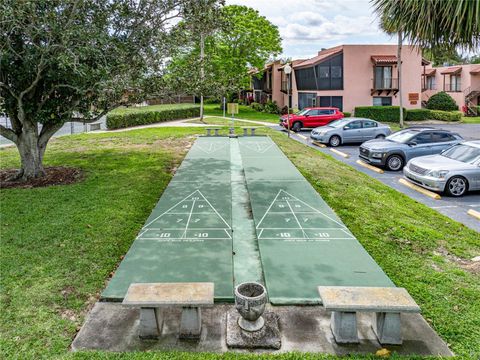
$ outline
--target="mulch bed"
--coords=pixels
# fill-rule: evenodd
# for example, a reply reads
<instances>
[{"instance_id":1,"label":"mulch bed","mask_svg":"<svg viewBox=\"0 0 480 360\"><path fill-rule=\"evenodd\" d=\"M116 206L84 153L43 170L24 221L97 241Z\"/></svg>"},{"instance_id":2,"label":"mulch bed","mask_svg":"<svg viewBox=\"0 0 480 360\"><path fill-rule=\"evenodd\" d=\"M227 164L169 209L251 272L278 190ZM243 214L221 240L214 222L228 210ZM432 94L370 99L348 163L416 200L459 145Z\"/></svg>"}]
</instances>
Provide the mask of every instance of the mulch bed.
<instances>
[{"instance_id":1,"label":"mulch bed","mask_svg":"<svg viewBox=\"0 0 480 360\"><path fill-rule=\"evenodd\" d=\"M84 174L82 170L75 168L63 167L45 167L46 176L27 181L17 180L7 180L16 174L18 170L14 169L0 170L0 189L11 188L24 188L45 187L53 185L65 185L75 183L82 180Z\"/></svg>"}]
</instances>

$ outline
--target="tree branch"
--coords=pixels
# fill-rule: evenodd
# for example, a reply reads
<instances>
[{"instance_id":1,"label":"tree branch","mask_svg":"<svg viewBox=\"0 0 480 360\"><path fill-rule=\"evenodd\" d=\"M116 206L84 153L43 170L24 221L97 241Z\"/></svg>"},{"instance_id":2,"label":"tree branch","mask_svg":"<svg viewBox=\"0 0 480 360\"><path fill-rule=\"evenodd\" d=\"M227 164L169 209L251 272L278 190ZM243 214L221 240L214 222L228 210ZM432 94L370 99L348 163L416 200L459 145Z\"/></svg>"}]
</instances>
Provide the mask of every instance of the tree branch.
<instances>
[{"instance_id":1,"label":"tree branch","mask_svg":"<svg viewBox=\"0 0 480 360\"><path fill-rule=\"evenodd\" d=\"M17 134L11 129L7 128L2 125L0 125L0 135L15 143L17 142L18 138Z\"/></svg>"},{"instance_id":2,"label":"tree branch","mask_svg":"<svg viewBox=\"0 0 480 360\"><path fill-rule=\"evenodd\" d=\"M52 123L44 125L42 127L41 131L39 135L38 144L41 147L45 146L50 138L62 127L64 123L60 122L61 123Z\"/></svg>"}]
</instances>

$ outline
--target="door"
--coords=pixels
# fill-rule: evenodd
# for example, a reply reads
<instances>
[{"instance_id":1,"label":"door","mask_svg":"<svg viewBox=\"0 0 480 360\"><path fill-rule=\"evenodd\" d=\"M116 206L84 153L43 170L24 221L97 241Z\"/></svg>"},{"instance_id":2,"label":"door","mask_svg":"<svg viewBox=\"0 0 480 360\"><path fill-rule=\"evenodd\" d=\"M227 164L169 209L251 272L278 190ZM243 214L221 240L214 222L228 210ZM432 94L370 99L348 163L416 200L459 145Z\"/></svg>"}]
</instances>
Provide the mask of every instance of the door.
<instances>
[{"instance_id":1,"label":"door","mask_svg":"<svg viewBox=\"0 0 480 360\"><path fill-rule=\"evenodd\" d=\"M306 127L315 127L320 125L316 125L319 121L319 117L318 110L314 109L312 109L306 114L305 114L303 122L305 128Z\"/></svg>"},{"instance_id":2,"label":"door","mask_svg":"<svg viewBox=\"0 0 480 360\"><path fill-rule=\"evenodd\" d=\"M334 120L334 110L326 109L322 109L324 110L318 110L319 115L318 116L316 120L318 125L315 126L322 126L326 125L332 121Z\"/></svg>"},{"instance_id":3,"label":"door","mask_svg":"<svg viewBox=\"0 0 480 360\"><path fill-rule=\"evenodd\" d=\"M363 126L361 132L362 137L361 141L366 141L375 138L375 137L377 133L377 124L375 121L369 120L363 120Z\"/></svg>"},{"instance_id":4,"label":"door","mask_svg":"<svg viewBox=\"0 0 480 360\"><path fill-rule=\"evenodd\" d=\"M357 120L351 122L344 126L343 131L342 137L344 143L349 142L362 142L362 122L361 120Z\"/></svg>"},{"instance_id":5,"label":"door","mask_svg":"<svg viewBox=\"0 0 480 360\"><path fill-rule=\"evenodd\" d=\"M318 99L318 103L320 107L335 107L342 111L343 107L343 97L341 96L319 96Z\"/></svg>"},{"instance_id":6,"label":"door","mask_svg":"<svg viewBox=\"0 0 480 360\"><path fill-rule=\"evenodd\" d=\"M431 154L438 154L442 152L444 150L458 142L456 138L452 135L448 133L444 132L433 132L432 135L432 139Z\"/></svg>"},{"instance_id":7,"label":"door","mask_svg":"<svg viewBox=\"0 0 480 360\"><path fill-rule=\"evenodd\" d=\"M408 160L412 158L421 156L430 155L432 152L432 132L423 132L420 134L415 136L409 143L415 143L415 145L411 145L407 153Z\"/></svg>"}]
</instances>

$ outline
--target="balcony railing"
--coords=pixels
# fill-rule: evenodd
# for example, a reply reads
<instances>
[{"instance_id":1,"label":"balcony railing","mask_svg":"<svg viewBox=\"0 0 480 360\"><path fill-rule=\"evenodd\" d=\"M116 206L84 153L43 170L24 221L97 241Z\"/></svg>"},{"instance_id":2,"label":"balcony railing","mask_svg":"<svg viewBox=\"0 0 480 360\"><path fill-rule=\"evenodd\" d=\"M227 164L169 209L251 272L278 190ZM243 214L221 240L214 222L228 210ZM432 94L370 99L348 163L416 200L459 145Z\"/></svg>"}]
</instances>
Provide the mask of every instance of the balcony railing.
<instances>
[{"instance_id":1,"label":"balcony railing","mask_svg":"<svg viewBox=\"0 0 480 360\"><path fill-rule=\"evenodd\" d=\"M437 90L437 86L436 85L432 85L426 84L428 85L423 85L422 87L422 91L431 90Z\"/></svg>"},{"instance_id":2,"label":"balcony railing","mask_svg":"<svg viewBox=\"0 0 480 360\"><path fill-rule=\"evenodd\" d=\"M385 78L381 79L373 79L373 84L372 89L375 90L398 90L398 79L396 78Z\"/></svg>"},{"instance_id":3,"label":"balcony railing","mask_svg":"<svg viewBox=\"0 0 480 360\"><path fill-rule=\"evenodd\" d=\"M444 86L444 91L449 92L461 92L461 83L459 82L455 82L457 83L445 83Z\"/></svg>"}]
</instances>

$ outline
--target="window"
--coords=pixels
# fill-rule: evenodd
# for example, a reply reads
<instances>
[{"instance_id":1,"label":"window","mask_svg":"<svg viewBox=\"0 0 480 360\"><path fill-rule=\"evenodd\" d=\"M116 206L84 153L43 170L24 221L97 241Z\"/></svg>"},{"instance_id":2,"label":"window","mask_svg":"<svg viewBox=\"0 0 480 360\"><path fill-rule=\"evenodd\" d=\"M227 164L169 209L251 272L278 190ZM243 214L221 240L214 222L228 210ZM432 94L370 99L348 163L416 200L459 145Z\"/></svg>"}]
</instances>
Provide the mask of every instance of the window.
<instances>
[{"instance_id":1,"label":"window","mask_svg":"<svg viewBox=\"0 0 480 360\"><path fill-rule=\"evenodd\" d=\"M334 78L342 78L342 67L340 66L331 66L331 77Z\"/></svg>"},{"instance_id":2,"label":"window","mask_svg":"<svg viewBox=\"0 0 480 360\"><path fill-rule=\"evenodd\" d=\"M319 110L310 110L307 114L310 116L315 116L319 115Z\"/></svg>"},{"instance_id":3,"label":"window","mask_svg":"<svg viewBox=\"0 0 480 360\"><path fill-rule=\"evenodd\" d=\"M373 121L368 120L364 120L363 123L363 127L366 128L372 128L377 127L377 123Z\"/></svg>"},{"instance_id":4,"label":"window","mask_svg":"<svg viewBox=\"0 0 480 360\"><path fill-rule=\"evenodd\" d=\"M435 142L447 142L455 140L455 138L451 135L447 133L435 132L432 135L432 141Z\"/></svg>"},{"instance_id":5,"label":"window","mask_svg":"<svg viewBox=\"0 0 480 360\"><path fill-rule=\"evenodd\" d=\"M312 107L316 106L316 94L314 93L299 93L298 96L299 108L300 110L305 108L308 107Z\"/></svg>"},{"instance_id":6,"label":"window","mask_svg":"<svg viewBox=\"0 0 480 360\"><path fill-rule=\"evenodd\" d=\"M426 133L422 133L414 137L411 141L416 143L418 144L422 144L431 143L432 141L431 133L429 132L424 132Z\"/></svg>"},{"instance_id":7,"label":"window","mask_svg":"<svg viewBox=\"0 0 480 360\"><path fill-rule=\"evenodd\" d=\"M317 88L314 69L315 68L312 67L308 68L295 70L296 83L297 85L298 90L316 90Z\"/></svg>"},{"instance_id":8,"label":"window","mask_svg":"<svg viewBox=\"0 0 480 360\"><path fill-rule=\"evenodd\" d=\"M373 97L373 106L391 106L392 104L392 97Z\"/></svg>"},{"instance_id":9,"label":"window","mask_svg":"<svg viewBox=\"0 0 480 360\"><path fill-rule=\"evenodd\" d=\"M356 129L360 129L362 128L362 124L361 121L353 121L346 125L345 128L347 130Z\"/></svg>"},{"instance_id":10,"label":"window","mask_svg":"<svg viewBox=\"0 0 480 360\"><path fill-rule=\"evenodd\" d=\"M343 107L343 97L341 96L319 96L318 98L318 102L319 106L324 107L335 107L342 111Z\"/></svg>"},{"instance_id":11,"label":"window","mask_svg":"<svg viewBox=\"0 0 480 360\"><path fill-rule=\"evenodd\" d=\"M321 78L329 78L330 76L330 67L328 66L319 66L318 69L318 77Z\"/></svg>"},{"instance_id":12,"label":"window","mask_svg":"<svg viewBox=\"0 0 480 360\"><path fill-rule=\"evenodd\" d=\"M435 76L427 76L426 87L426 89L433 90L437 89L436 88L436 80Z\"/></svg>"},{"instance_id":13,"label":"window","mask_svg":"<svg viewBox=\"0 0 480 360\"><path fill-rule=\"evenodd\" d=\"M450 75L450 88L449 90L453 92L457 92L461 91L460 75Z\"/></svg>"},{"instance_id":14,"label":"window","mask_svg":"<svg viewBox=\"0 0 480 360\"><path fill-rule=\"evenodd\" d=\"M334 112L334 110L318 110L318 115L332 115Z\"/></svg>"},{"instance_id":15,"label":"window","mask_svg":"<svg viewBox=\"0 0 480 360\"><path fill-rule=\"evenodd\" d=\"M376 66L375 69L375 89L392 89L392 66Z\"/></svg>"},{"instance_id":16,"label":"window","mask_svg":"<svg viewBox=\"0 0 480 360\"><path fill-rule=\"evenodd\" d=\"M325 60L319 64L314 67L317 78L316 81L318 90L339 90L343 89L343 54L339 54L329 59Z\"/></svg>"}]
</instances>

